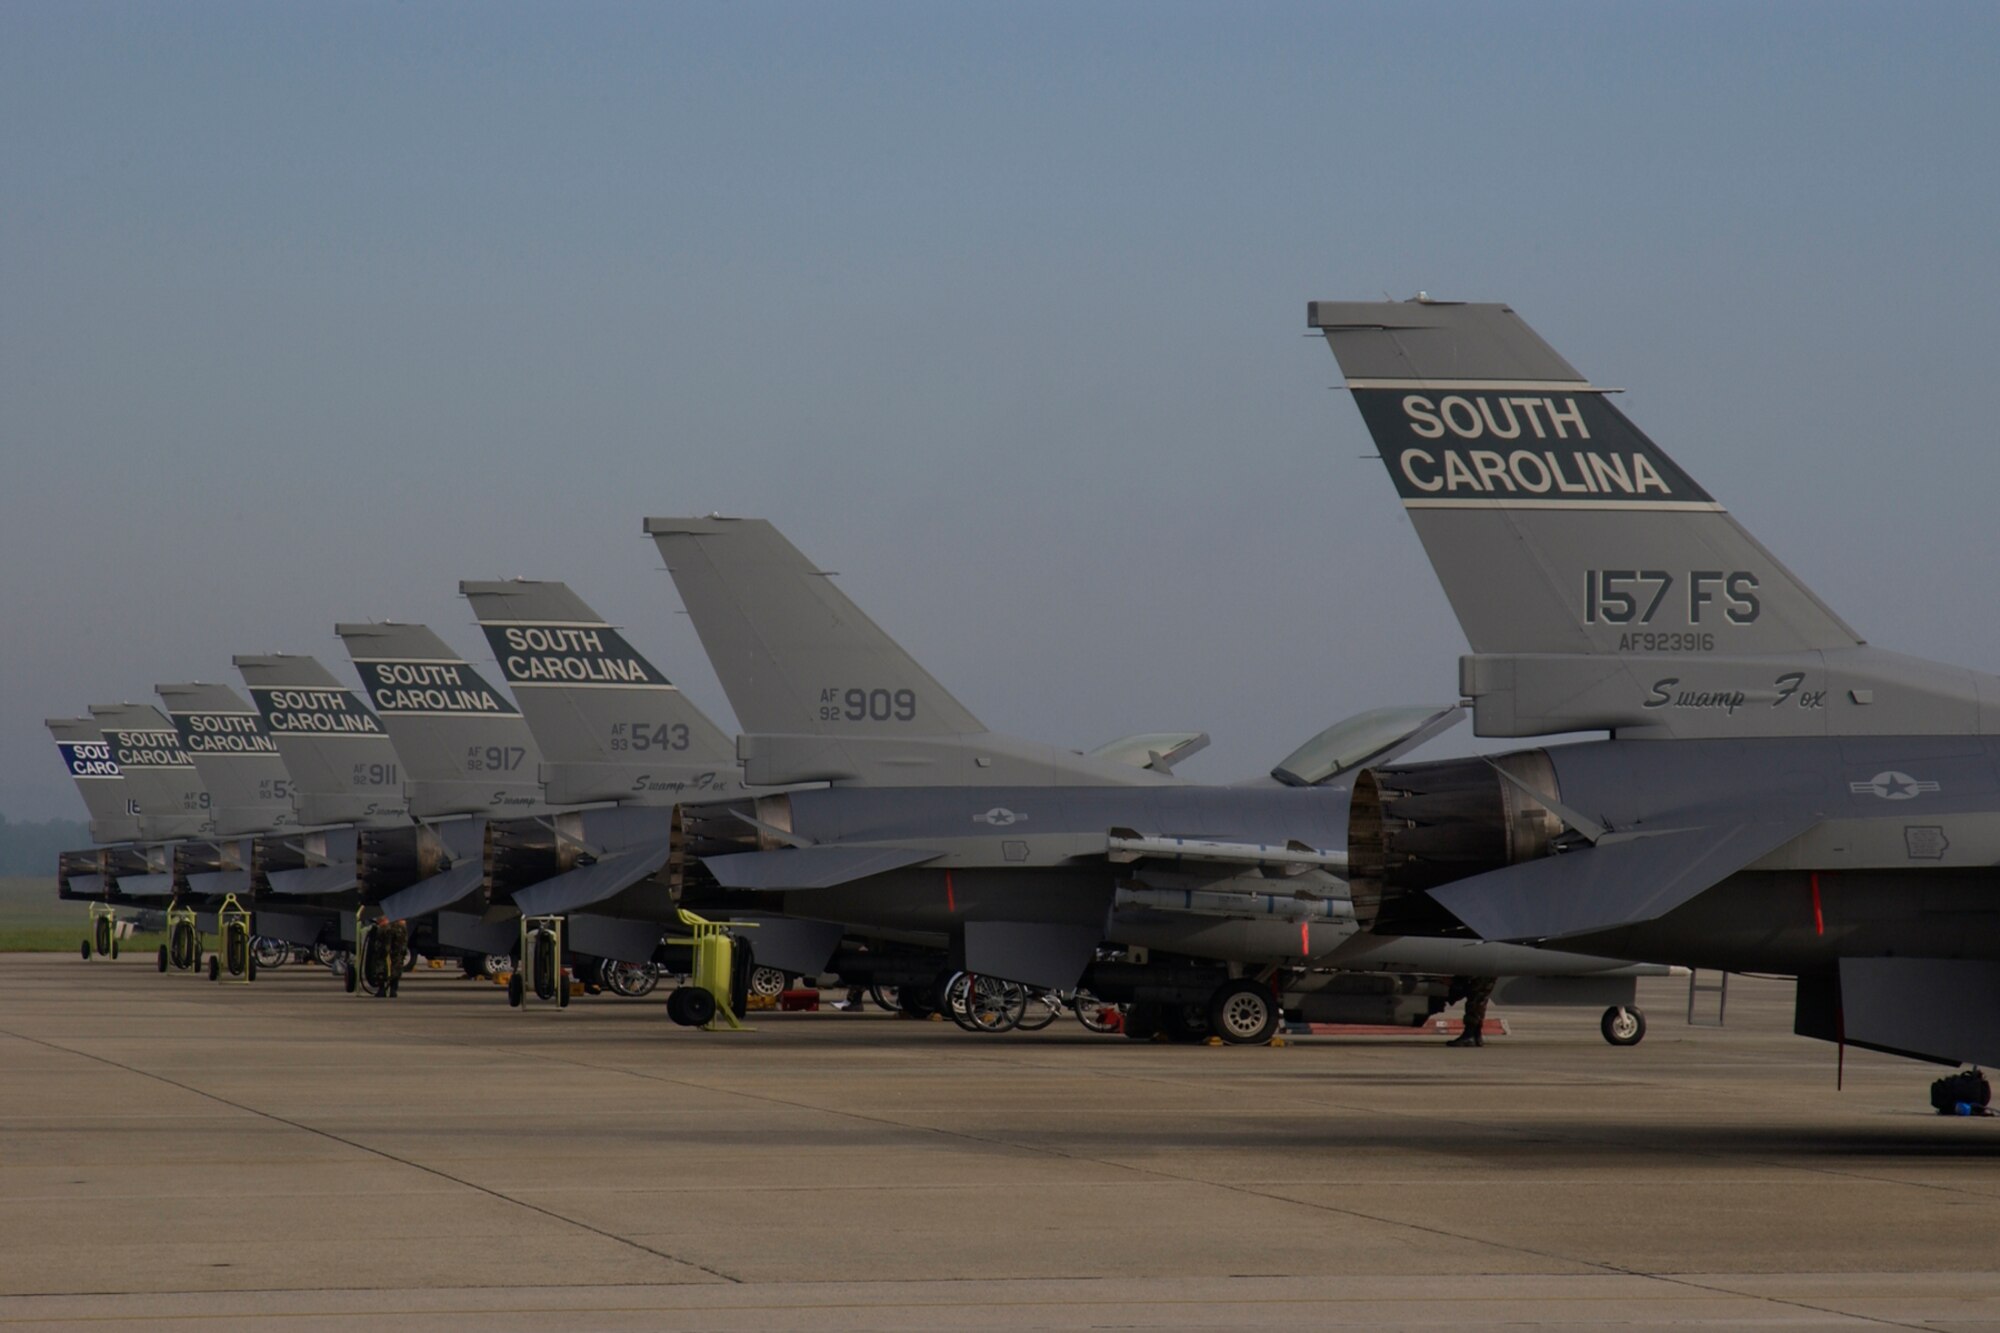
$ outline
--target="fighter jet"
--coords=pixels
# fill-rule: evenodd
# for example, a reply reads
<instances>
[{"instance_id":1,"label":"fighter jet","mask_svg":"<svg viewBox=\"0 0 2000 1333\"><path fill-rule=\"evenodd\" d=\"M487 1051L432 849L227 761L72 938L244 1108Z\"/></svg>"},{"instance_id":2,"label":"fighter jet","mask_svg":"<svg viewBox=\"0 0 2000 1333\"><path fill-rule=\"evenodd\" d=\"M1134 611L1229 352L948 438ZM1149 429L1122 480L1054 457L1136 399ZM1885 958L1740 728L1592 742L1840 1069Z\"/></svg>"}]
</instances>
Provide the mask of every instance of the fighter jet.
<instances>
[{"instance_id":1,"label":"fighter jet","mask_svg":"<svg viewBox=\"0 0 2000 1333\"><path fill-rule=\"evenodd\" d=\"M1247 1028L1226 1023L1221 1014L1247 1012L1279 976L1298 1007L1329 1017L1406 1015L1401 1001L1426 1002L1410 973L1595 977L1623 988L1598 1002L1629 1004L1632 971L1610 960L1430 939L1359 938L1345 883L1346 774L1404 752L1455 722L1458 707L1383 710L1328 729L1253 784L1201 786L1172 775L1168 747L1114 743L1110 753L1146 755L1143 765L997 734L987 728L766 521L711 518L646 520L743 727L737 751L752 784L827 783L758 799L747 850L702 857L721 887L775 896L786 910L876 931L949 940L953 966L1060 989L1084 977L1099 996L1134 999L1231 1040L1260 1040L1277 1017L1268 1006ZM1119 962L1094 957L1107 939L1132 951Z\"/></svg>"},{"instance_id":2,"label":"fighter jet","mask_svg":"<svg viewBox=\"0 0 2000 1333\"><path fill-rule=\"evenodd\" d=\"M1759 544L1721 505L1506 305L1417 302L1311 302L1307 323L1324 334L1470 644L1458 675L1480 736L1529 737L1604 730L1608 739L1524 749L1503 756L1372 768L1356 781L1347 845L1357 920L1377 930L1452 932L1708 968L1796 975L1798 1033L1943 1063L2000 1062L2000 905L1993 868L2000 844L2000 679L1874 648Z\"/></svg>"}]
</instances>

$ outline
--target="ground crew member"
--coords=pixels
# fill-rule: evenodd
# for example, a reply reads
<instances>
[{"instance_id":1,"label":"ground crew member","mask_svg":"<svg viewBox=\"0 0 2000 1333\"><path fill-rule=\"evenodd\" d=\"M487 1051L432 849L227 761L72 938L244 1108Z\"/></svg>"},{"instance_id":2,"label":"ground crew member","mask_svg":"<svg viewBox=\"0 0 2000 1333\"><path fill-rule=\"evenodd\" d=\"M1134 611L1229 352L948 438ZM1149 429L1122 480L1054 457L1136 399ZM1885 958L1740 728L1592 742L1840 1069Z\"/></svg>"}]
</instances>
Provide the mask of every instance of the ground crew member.
<instances>
[{"instance_id":1,"label":"ground crew member","mask_svg":"<svg viewBox=\"0 0 2000 1333\"><path fill-rule=\"evenodd\" d=\"M1463 999L1465 1004L1462 1034L1445 1044L1452 1047L1483 1047L1483 1027L1489 1001L1497 980L1492 977L1453 977L1448 1000Z\"/></svg>"},{"instance_id":2,"label":"ground crew member","mask_svg":"<svg viewBox=\"0 0 2000 1333\"><path fill-rule=\"evenodd\" d=\"M386 936L387 944L387 994L391 997L397 996L398 986L408 948L409 930L407 920L399 919L387 926Z\"/></svg>"}]
</instances>

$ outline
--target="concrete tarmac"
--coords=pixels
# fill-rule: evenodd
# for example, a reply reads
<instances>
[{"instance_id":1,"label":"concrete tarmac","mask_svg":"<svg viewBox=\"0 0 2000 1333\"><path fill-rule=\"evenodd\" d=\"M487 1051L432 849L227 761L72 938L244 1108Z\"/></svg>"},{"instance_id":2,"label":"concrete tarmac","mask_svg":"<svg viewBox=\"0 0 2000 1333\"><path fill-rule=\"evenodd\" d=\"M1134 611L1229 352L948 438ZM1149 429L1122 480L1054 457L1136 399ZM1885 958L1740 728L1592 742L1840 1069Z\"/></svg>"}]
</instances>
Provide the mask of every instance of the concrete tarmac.
<instances>
[{"instance_id":1,"label":"concrete tarmac","mask_svg":"<svg viewBox=\"0 0 2000 1333\"><path fill-rule=\"evenodd\" d=\"M1838 1094L1833 1048L1789 1035L1790 985L1734 979L1726 1029L1687 1028L1684 981L1645 984L1651 1033L1639 1048L1609 1048L1589 1011L1510 1010L1512 1033L1481 1050L1445 1050L1435 1037L1307 1038L1276 1048L1184 1048L1092 1036L1075 1025L990 1038L874 1014L756 1014L754 1033L712 1035L671 1026L658 997L511 1012L494 986L420 972L393 1002L346 996L322 969L287 966L244 988L157 973L150 958L0 957L0 1324L348 1326L399 1317L475 1318L483 1328L921 1329L972 1328L1916 1327L1966 1330L2000 1323L2000 1119L1940 1119L1925 1104L1932 1067L1850 1051Z\"/></svg>"}]
</instances>

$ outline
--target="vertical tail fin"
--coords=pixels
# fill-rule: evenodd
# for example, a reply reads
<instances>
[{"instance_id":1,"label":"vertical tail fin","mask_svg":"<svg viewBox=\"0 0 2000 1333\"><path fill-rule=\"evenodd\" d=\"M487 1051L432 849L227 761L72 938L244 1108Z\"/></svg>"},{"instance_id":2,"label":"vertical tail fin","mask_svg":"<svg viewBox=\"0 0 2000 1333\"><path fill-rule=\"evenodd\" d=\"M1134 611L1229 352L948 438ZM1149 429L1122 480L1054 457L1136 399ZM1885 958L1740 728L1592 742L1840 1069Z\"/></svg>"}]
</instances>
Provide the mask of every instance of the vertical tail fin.
<instances>
[{"instance_id":1,"label":"vertical tail fin","mask_svg":"<svg viewBox=\"0 0 2000 1333\"><path fill-rule=\"evenodd\" d=\"M89 813L91 838L98 845L135 841L141 838L137 802L129 793L112 747L94 718L65 718L46 721Z\"/></svg>"},{"instance_id":2,"label":"vertical tail fin","mask_svg":"<svg viewBox=\"0 0 2000 1333\"><path fill-rule=\"evenodd\" d=\"M411 812L423 820L463 815L527 814L543 807L538 746L519 710L426 626L396 623L345 623L335 626L361 678L364 689L403 764Z\"/></svg>"},{"instance_id":3,"label":"vertical tail fin","mask_svg":"<svg viewBox=\"0 0 2000 1333\"><path fill-rule=\"evenodd\" d=\"M295 829L298 821L290 799L290 779L276 745L256 712L232 689L225 685L196 682L155 686L201 782L211 796L217 836L225 838Z\"/></svg>"},{"instance_id":4,"label":"vertical tail fin","mask_svg":"<svg viewBox=\"0 0 2000 1333\"><path fill-rule=\"evenodd\" d=\"M124 777L130 797L137 803L140 834L149 841L208 837L214 834L210 799L172 724L157 709L146 704L93 705L89 711L113 749L112 757Z\"/></svg>"},{"instance_id":5,"label":"vertical tail fin","mask_svg":"<svg viewBox=\"0 0 2000 1333\"><path fill-rule=\"evenodd\" d=\"M612 626L562 582L511 580L461 582L460 591L468 600L543 755L548 800L557 806L609 801L656 803L731 795L742 789L732 740Z\"/></svg>"},{"instance_id":6,"label":"vertical tail fin","mask_svg":"<svg viewBox=\"0 0 2000 1333\"><path fill-rule=\"evenodd\" d=\"M301 654L240 655L232 659L293 781L293 803L303 825L384 825L406 823L409 814L399 758L379 719L317 660Z\"/></svg>"},{"instance_id":7,"label":"vertical tail fin","mask_svg":"<svg viewBox=\"0 0 2000 1333\"><path fill-rule=\"evenodd\" d=\"M1462 685L1478 701L1477 730L1483 735L1527 735L1602 727L1743 733L1748 725L1788 732L1824 729L1824 719L1770 713L1784 707L1786 662L1859 646L1859 637L1609 401L1507 306L1418 302L1312 302L1307 322L1324 334L1471 646ZM1727 721L1695 717L1711 698L1735 698L1771 706L1757 716L1731 709Z\"/></svg>"},{"instance_id":8,"label":"vertical tail fin","mask_svg":"<svg viewBox=\"0 0 2000 1333\"><path fill-rule=\"evenodd\" d=\"M654 538L745 733L913 737L979 734L988 730L766 520L711 518L647 518L644 530Z\"/></svg>"}]
</instances>

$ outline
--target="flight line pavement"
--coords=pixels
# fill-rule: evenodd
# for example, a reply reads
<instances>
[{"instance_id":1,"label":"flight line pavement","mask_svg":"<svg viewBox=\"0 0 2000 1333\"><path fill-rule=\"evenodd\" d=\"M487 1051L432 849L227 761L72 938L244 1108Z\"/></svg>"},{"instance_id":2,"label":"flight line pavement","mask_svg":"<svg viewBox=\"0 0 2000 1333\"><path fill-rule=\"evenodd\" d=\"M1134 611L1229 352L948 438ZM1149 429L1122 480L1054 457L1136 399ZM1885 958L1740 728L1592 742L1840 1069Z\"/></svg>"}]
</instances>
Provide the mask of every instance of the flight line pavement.
<instances>
[{"instance_id":1,"label":"flight line pavement","mask_svg":"<svg viewBox=\"0 0 2000 1333\"><path fill-rule=\"evenodd\" d=\"M1074 1024L992 1038L876 1014L756 1014L751 1033L713 1035L672 1026L657 996L512 1012L493 986L420 971L393 1002L348 996L319 968L287 966L244 988L156 972L151 959L0 955L0 1326L358 1325L396 1316L473 1317L485 1328L842 1329L1583 1326L1972 1329L2000 1326L2000 1119L1937 1118L1925 1104L1932 1067L1849 1051L1840 1093L1832 1048L1789 1035L1789 984L1734 978L1724 1030L1685 1027L1685 981L1643 983L1652 1030L1639 1048L1606 1046L1591 1011L1510 1010L1512 1035L1481 1050L1445 1049L1435 1036L1293 1039L1280 1048L1172 1047L1090 1035Z\"/></svg>"}]
</instances>

